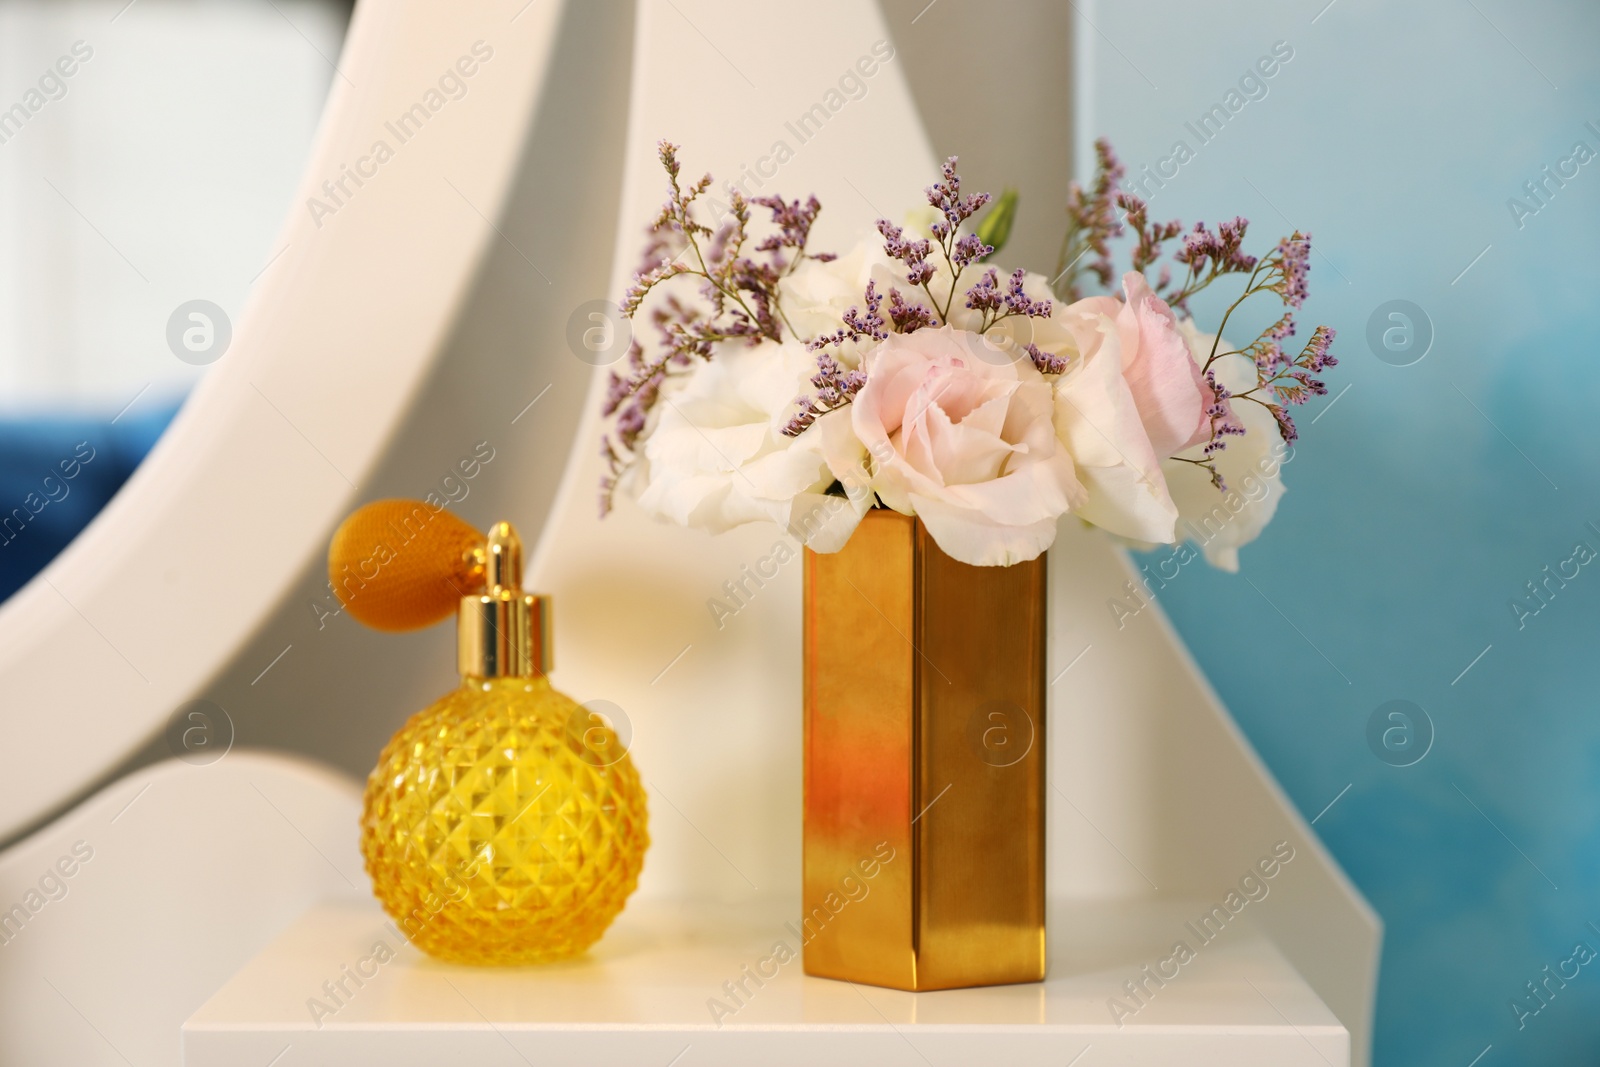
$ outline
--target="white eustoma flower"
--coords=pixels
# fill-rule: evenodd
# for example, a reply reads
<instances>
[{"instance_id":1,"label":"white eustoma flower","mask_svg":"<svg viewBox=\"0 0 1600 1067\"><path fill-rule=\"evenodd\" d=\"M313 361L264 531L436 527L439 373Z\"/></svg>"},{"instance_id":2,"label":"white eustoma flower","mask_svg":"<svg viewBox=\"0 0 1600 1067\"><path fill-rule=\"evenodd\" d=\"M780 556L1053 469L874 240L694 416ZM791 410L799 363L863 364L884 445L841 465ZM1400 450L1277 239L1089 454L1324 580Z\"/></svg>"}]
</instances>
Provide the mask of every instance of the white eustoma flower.
<instances>
[{"instance_id":1,"label":"white eustoma flower","mask_svg":"<svg viewBox=\"0 0 1600 1067\"><path fill-rule=\"evenodd\" d=\"M785 320L803 341L833 334L840 327L844 316L852 307L864 310L864 292L869 281L875 281L877 292L886 298L890 287L898 288L908 299L914 295L906 281L903 266L884 254L881 240L862 240L846 252L831 260L806 259L778 282L778 289ZM847 347L842 361L852 366L856 364Z\"/></svg>"},{"instance_id":2,"label":"white eustoma flower","mask_svg":"<svg viewBox=\"0 0 1600 1067\"><path fill-rule=\"evenodd\" d=\"M713 360L695 365L691 373L669 384L658 401L655 424L646 441L637 497L645 511L680 524L719 532L754 521L774 521L818 551L835 551L845 543L871 502L862 471L862 448L850 432L847 411L822 417L805 435L790 438L781 433L816 369L815 356L798 342L720 345ZM837 479L846 487L847 496L829 495L827 490Z\"/></svg>"}]
</instances>

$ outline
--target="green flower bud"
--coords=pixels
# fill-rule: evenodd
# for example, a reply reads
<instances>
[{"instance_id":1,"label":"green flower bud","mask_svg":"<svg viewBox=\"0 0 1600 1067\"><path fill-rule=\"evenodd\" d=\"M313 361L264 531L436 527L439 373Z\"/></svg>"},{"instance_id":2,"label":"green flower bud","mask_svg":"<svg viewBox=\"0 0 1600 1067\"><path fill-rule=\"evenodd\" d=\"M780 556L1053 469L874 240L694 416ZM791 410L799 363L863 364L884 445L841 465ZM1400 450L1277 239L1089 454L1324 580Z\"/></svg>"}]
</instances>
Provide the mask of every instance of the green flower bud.
<instances>
[{"instance_id":1,"label":"green flower bud","mask_svg":"<svg viewBox=\"0 0 1600 1067\"><path fill-rule=\"evenodd\" d=\"M992 247L993 251L991 255L1000 251L1008 240L1014 219L1019 198L1016 189L1007 188L997 200L977 228L976 234L984 244Z\"/></svg>"}]
</instances>

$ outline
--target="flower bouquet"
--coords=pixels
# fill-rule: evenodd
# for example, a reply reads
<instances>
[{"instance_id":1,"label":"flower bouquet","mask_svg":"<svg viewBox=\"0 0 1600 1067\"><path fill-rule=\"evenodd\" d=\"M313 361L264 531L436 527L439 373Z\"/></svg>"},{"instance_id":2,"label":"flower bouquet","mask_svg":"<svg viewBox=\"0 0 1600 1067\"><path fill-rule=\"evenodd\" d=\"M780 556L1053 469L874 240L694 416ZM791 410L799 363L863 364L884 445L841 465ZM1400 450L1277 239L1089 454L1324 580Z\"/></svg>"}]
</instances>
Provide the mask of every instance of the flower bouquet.
<instances>
[{"instance_id":1,"label":"flower bouquet","mask_svg":"<svg viewBox=\"0 0 1600 1067\"><path fill-rule=\"evenodd\" d=\"M602 513L620 490L657 517L713 531L773 520L806 545L804 958L807 973L919 990L1043 978L1044 860L1045 554L1067 514L1136 546L1198 541L1211 563L1233 571L1239 548L1260 534L1282 493L1280 468L1298 435L1289 409L1323 393L1334 330L1319 325L1298 353L1285 348L1306 295L1311 237L1296 231L1259 257L1246 253L1244 218L1215 226L1151 222L1145 202L1117 187L1124 171L1103 140L1092 182L1070 187L1059 260L1053 278L993 264L1015 223L1016 195L964 194L953 157L926 191L927 206L837 255L809 248L820 202L746 196L731 184L718 202L710 175L685 185L674 144L658 145L670 189L621 310L655 328L648 345L637 327L626 370L609 378ZM1275 297L1284 310L1242 348L1222 339L1237 310L1259 295ZM1194 323L1189 303L1219 281L1240 286L1212 333ZM1118 279L1113 242L1131 261ZM751 209L771 213L758 230Z\"/></svg>"},{"instance_id":2,"label":"flower bouquet","mask_svg":"<svg viewBox=\"0 0 1600 1067\"><path fill-rule=\"evenodd\" d=\"M1284 348L1307 292L1311 235L1295 232L1260 259L1243 251L1247 221L1238 217L1214 228L1150 222L1144 202L1115 188L1123 170L1103 140L1092 185L1071 189L1060 261L1054 278L991 265L1012 225L1017 200L1007 194L976 227L970 223L991 200L988 194L963 195L954 157L927 191L928 209L903 226L879 219L877 240L863 240L841 256L808 249L819 202L745 196L730 186L724 221L702 221L711 176L684 187L675 145L659 145L670 188L622 311L656 327L656 343L647 348L636 329L627 373L612 373L604 412L615 421L603 444L602 512L621 488L657 517L716 532L754 521L776 521L818 552L838 552L870 508L918 516L942 551L969 565L1010 565L1035 558L1054 542L1058 520L1067 513L1141 546L1175 543L1224 507L1227 521L1204 537L1209 560L1236 570L1238 548L1258 536L1281 496L1280 460L1298 436L1289 409L1327 391L1318 374L1332 365L1333 330L1319 325L1297 355ZM1235 348L1220 336L1239 306L1257 294L1273 294L1288 309L1247 346ZM1230 275L1244 283L1213 334L1202 331L1188 315L1190 298ZM1136 238L1119 295L1084 295L1084 283L1113 284L1112 241L1126 229ZM751 207L771 212L770 232L751 233Z\"/></svg>"}]
</instances>

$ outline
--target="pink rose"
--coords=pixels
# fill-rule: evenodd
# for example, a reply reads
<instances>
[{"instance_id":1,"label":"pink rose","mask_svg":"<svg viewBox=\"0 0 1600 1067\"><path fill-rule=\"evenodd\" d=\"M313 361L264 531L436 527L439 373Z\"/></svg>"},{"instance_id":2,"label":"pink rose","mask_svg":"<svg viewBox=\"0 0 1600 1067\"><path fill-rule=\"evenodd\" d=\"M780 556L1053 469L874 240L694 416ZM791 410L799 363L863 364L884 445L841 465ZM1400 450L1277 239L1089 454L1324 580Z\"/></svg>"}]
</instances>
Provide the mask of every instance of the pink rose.
<instances>
[{"instance_id":1,"label":"pink rose","mask_svg":"<svg viewBox=\"0 0 1600 1067\"><path fill-rule=\"evenodd\" d=\"M1198 368L1177 328L1177 319L1169 306L1153 293L1141 272L1129 272L1122 277L1126 301L1115 316L1122 350L1123 373L1157 456L1165 459L1205 439L1210 429L1204 414L1210 395Z\"/></svg>"},{"instance_id":2,"label":"pink rose","mask_svg":"<svg viewBox=\"0 0 1600 1067\"><path fill-rule=\"evenodd\" d=\"M1048 352L1072 358L1056 385L1058 434L1075 463L1077 479L1086 487L1088 500L1075 511L1082 519L1127 539L1148 543L1172 543L1178 514L1161 466L1163 460L1208 438L1209 424L1203 413L1211 398L1170 307L1150 290L1142 275L1131 271L1123 279L1126 301L1109 296L1090 297L1059 309L1049 323L1035 325L1035 341Z\"/></svg>"},{"instance_id":3,"label":"pink rose","mask_svg":"<svg viewBox=\"0 0 1600 1067\"><path fill-rule=\"evenodd\" d=\"M1038 557L1056 537L1056 520L1086 497L1069 455L1058 441L1053 424L1052 388L1030 361L984 358L979 336L946 327L892 335L864 356L867 381L851 405L853 430L866 448L873 473L872 487L888 507L919 516L939 547L955 559L974 565L1009 565Z\"/></svg>"},{"instance_id":4,"label":"pink rose","mask_svg":"<svg viewBox=\"0 0 1600 1067\"><path fill-rule=\"evenodd\" d=\"M1171 543L1178 514L1157 455L1125 374L1122 335L1117 319L1124 305L1113 297L1094 297L1074 303L1061 312L1060 321L1073 338L1060 354L1073 353L1069 364L1056 383L1056 429L1060 440L1073 459L1077 477L1087 491L1087 500L1074 512L1083 520L1119 536L1142 542Z\"/></svg>"}]
</instances>

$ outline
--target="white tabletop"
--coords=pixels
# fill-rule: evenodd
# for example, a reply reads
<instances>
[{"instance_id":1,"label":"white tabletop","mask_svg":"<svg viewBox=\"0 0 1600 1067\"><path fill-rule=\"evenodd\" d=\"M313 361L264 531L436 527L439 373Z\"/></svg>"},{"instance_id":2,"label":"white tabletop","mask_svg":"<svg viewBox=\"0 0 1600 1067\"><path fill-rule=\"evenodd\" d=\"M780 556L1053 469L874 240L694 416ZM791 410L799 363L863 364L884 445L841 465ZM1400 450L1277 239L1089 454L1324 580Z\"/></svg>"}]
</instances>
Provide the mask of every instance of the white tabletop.
<instances>
[{"instance_id":1,"label":"white tabletop","mask_svg":"<svg viewBox=\"0 0 1600 1067\"><path fill-rule=\"evenodd\" d=\"M1205 944L1192 926L1209 905L1155 900L1059 904L1050 913L1050 976L1044 983L915 994L804 976L798 962L772 963L777 941L795 945L796 902L757 907L636 901L592 952L577 960L536 968L476 969L436 963L400 941L375 902L340 899L315 907L222 988L184 1027L185 1064L195 1067L247 1064L383 1064L387 1067L442 1063L709 1065L925 1065L988 1064L1104 1067L1111 1064L1348 1065L1348 1033L1270 942L1248 923L1247 909ZM1171 953L1180 940L1195 954L1181 965ZM1159 984L1143 974L1144 966L1176 975ZM1142 1004L1126 994L1127 981L1143 982ZM724 983L742 983L745 991L730 995ZM762 965L772 978L748 979Z\"/></svg>"}]
</instances>

